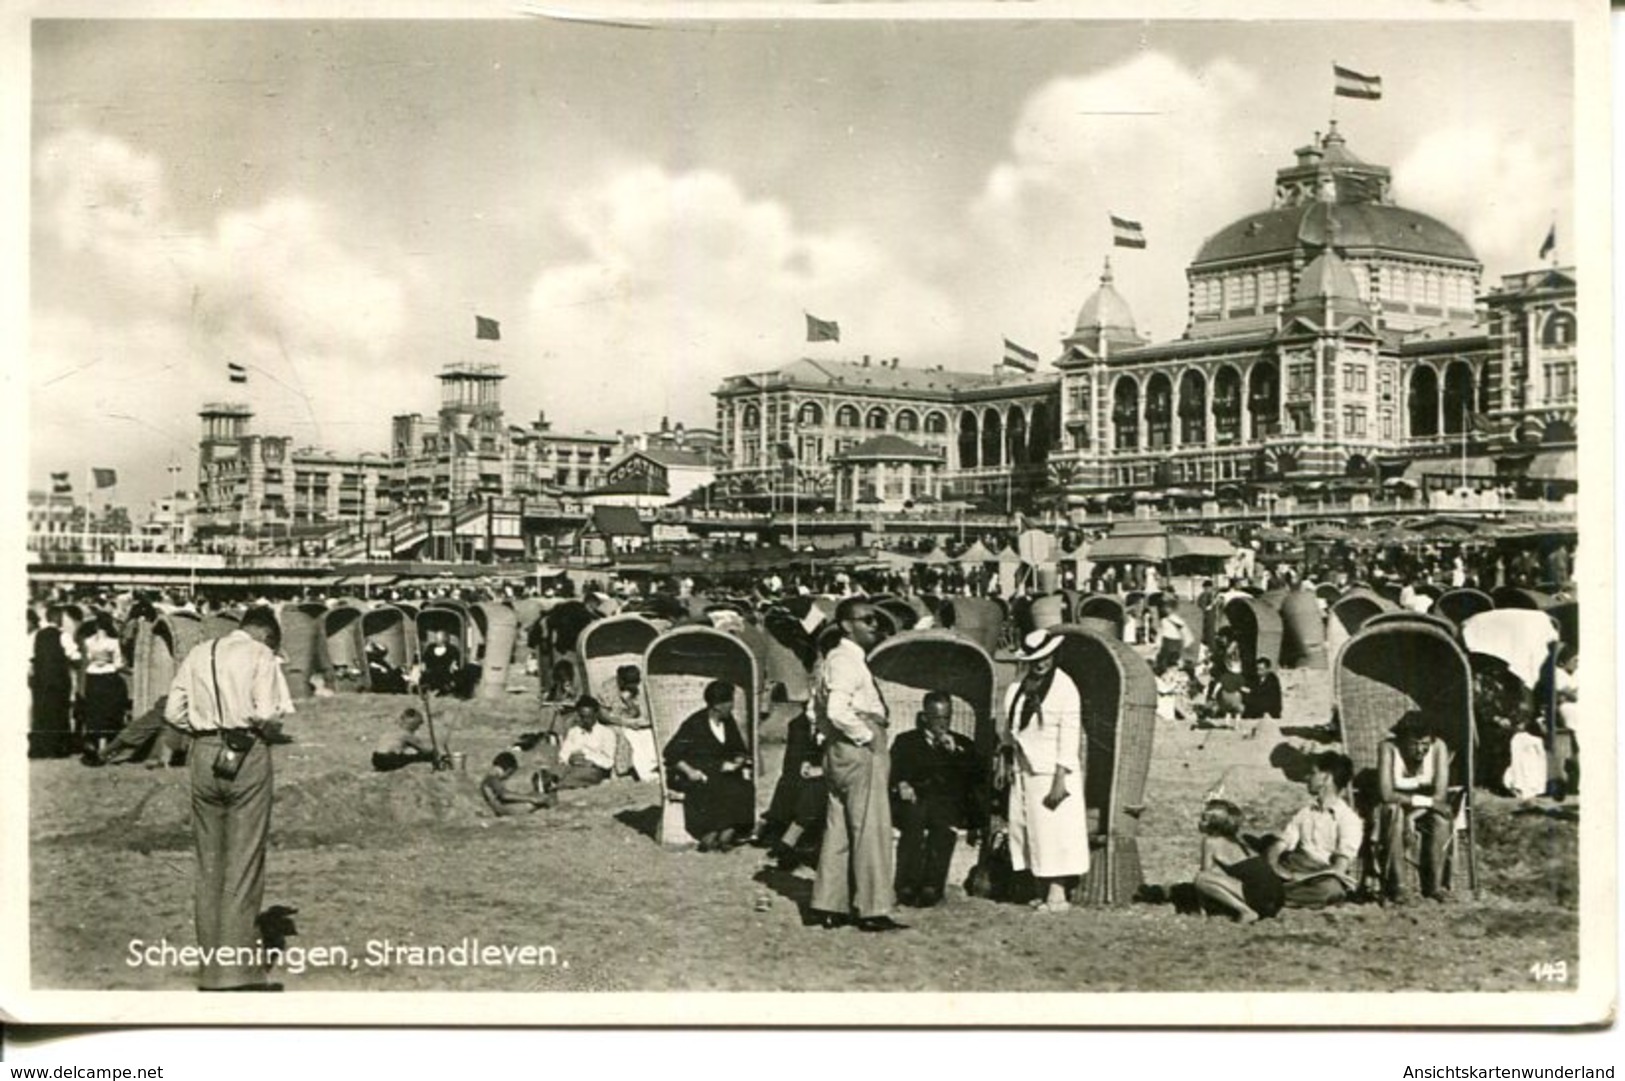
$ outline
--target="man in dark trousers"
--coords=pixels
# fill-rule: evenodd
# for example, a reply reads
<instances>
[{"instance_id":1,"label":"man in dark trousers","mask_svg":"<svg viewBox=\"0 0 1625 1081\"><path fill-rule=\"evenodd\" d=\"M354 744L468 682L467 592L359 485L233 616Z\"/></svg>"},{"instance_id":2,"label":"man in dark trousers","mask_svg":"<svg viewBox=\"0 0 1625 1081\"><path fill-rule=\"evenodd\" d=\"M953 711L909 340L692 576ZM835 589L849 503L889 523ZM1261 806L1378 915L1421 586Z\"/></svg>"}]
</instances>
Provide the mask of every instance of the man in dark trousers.
<instances>
[{"instance_id":1,"label":"man in dark trousers","mask_svg":"<svg viewBox=\"0 0 1625 1081\"><path fill-rule=\"evenodd\" d=\"M254 963L273 798L271 754L264 727L293 710L289 689L273 651L280 640L279 624L269 607L246 611L238 628L223 637L198 644L184 658L170 687L165 720L193 737L188 763L194 838L198 863L194 911L198 944L206 959L199 969L201 991L280 991L281 985L266 982L264 965Z\"/></svg>"},{"instance_id":2,"label":"man in dark trousers","mask_svg":"<svg viewBox=\"0 0 1625 1081\"><path fill-rule=\"evenodd\" d=\"M926 696L914 730L900 734L891 748L891 786L893 817L900 831L896 859L896 892L899 904L930 908L942 901L957 837L955 828L975 824L974 796L978 771L973 743L950 729L952 702L946 693L935 691Z\"/></svg>"}]
</instances>

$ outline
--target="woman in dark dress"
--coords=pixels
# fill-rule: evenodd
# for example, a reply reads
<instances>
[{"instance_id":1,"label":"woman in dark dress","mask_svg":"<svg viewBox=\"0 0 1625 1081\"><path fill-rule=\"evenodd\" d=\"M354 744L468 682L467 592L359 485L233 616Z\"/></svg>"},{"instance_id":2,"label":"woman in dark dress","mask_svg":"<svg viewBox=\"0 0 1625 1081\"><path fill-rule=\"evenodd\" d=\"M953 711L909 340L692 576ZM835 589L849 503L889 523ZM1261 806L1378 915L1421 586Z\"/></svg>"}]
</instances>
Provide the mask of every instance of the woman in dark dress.
<instances>
[{"instance_id":1,"label":"woman in dark dress","mask_svg":"<svg viewBox=\"0 0 1625 1081\"><path fill-rule=\"evenodd\" d=\"M88 758L97 757L103 744L112 740L124 726L130 703L125 677L121 673L124 663L121 643L110 616L99 612L94 618L91 633L80 643L85 665L82 740L83 750Z\"/></svg>"},{"instance_id":2,"label":"woman in dark dress","mask_svg":"<svg viewBox=\"0 0 1625 1081\"><path fill-rule=\"evenodd\" d=\"M734 687L719 680L705 687L706 708L687 718L667 745L664 756L669 783L684 794L685 829L699 841L700 851L725 851L750 835L755 819L754 784L751 778L751 755L733 715Z\"/></svg>"}]
</instances>

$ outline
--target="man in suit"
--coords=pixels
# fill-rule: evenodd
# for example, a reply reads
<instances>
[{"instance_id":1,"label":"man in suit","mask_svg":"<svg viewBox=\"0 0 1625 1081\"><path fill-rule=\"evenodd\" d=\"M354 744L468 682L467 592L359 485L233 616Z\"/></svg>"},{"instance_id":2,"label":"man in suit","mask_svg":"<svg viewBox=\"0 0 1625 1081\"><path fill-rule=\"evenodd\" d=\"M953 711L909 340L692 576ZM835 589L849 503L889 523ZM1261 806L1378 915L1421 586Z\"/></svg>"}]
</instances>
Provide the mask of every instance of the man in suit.
<instances>
[{"instance_id":1,"label":"man in suit","mask_svg":"<svg viewBox=\"0 0 1625 1081\"><path fill-rule=\"evenodd\" d=\"M894 819L900 831L896 861L896 893L900 904L931 908L942 901L956 839L955 828L974 825L977 764L972 742L951 730L952 702L948 694L935 690L926 696L914 730L900 734L892 747L891 789Z\"/></svg>"},{"instance_id":2,"label":"man in suit","mask_svg":"<svg viewBox=\"0 0 1625 1081\"><path fill-rule=\"evenodd\" d=\"M66 650L73 643L63 630L64 610L53 604L47 609L44 625L35 631L29 683L32 694L32 712L28 752L30 758L59 758L73 754L74 740L71 722L71 708L73 693L73 662L76 658Z\"/></svg>"},{"instance_id":3,"label":"man in suit","mask_svg":"<svg viewBox=\"0 0 1625 1081\"><path fill-rule=\"evenodd\" d=\"M828 793L825 830L811 903L815 923L827 929L839 926L855 912L860 930L877 932L905 929L889 916L895 902L891 810L888 796L889 754L886 707L866 663L867 650L879 640L878 614L864 597L847 597L837 608L834 621L844 633L823 659L814 691L815 716L824 741L824 771Z\"/></svg>"}]
</instances>

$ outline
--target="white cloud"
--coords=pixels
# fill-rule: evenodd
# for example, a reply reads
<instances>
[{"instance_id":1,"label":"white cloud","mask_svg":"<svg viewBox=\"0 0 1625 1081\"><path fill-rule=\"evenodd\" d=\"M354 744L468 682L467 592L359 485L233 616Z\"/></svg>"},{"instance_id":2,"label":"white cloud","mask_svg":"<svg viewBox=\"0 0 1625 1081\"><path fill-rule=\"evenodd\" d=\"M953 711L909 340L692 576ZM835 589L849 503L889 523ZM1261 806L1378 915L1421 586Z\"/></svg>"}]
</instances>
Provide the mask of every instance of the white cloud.
<instances>
[{"instance_id":1,"label":"white cloud","mask_svg":"<svg viewBox=\"0 0 1625 1081\"><path fill-rule=\"evenodd\" d=\"M400 277L377 266L385 254L355 248L329 212L308 200L283 196L195 227L172 208L160 163L116 139L77 129L44 143L36 160L39 219L55 250L38 255L73 287L36 302L31 355L34 474L36 478L73 449L63 432L107 430L113 456L130 463L131 474L162 472L147 438L153 428L96 422L110 412L128 413L159 429L196 433L195 411L205 400L243 395L225 379L225 364L234 361L249 366L257 429L350 450L385 446L388 421L379 406L400 396L385 361L401 347L408 292Z\"/></svg>"},{"instance_id":2,"label":"white cloud","mask_svg":"<svg viewBox=\"0 0 1625 1081\"><path fill-rule=\"evenodd\" d=\"M806 231L777 202L750 199L729 176L705 171L673 175L649 165L628 168L567 207L561 223L586 254L573 262L540 270L530 294L531 321L539 328L530 343L558 376L543 383L544 373L522 372L510 382L511 401L544 401L571 423L598 418L629 424L648 421L658 412L708 422L715 412L710 394L726 375L777 367L804 353L833 357L871 353L916 358L954 343L962 327L950 299L910 273L897 256L852 233ZM841 322L844 346L806 346L803 310Z\"/></svg>"},{"instance_id":3,"label":"white cloud","mask_svg":"<svg viewBox=\"0 0 1625 1081\"><path fill-rule=\"evenodd\" d=\"M1267 202L1272 163L1234 152L1237 135L1264 147L1286 145L1247 111L1258 88L1253 74L1225 60L1192 70L1157 52L1145 52L1089 76L1053 80L1028 97L1013 131L1008 159L993 166L970 212L971 233L964 254L984 280L1022 283L1020 288L986 293L979 315L1048 355L1086 297L1095 289L1104 256L1111 253L1110 214L1142 221L1149 249L1114 254L1118 287L1134 307L1140 327L1161 337L1180 333L1185 322L1184 269L1204 238L1228 221Z\"/></svg>"},{"instance_id":4,"label":"white cloud","mask_svg":"<svg viewBox=\"0 0 1625 1081\"><path fill-rule=\"evenodd\" d=\"M1556 218L1563 250L1573 253L1567 162L1533 139L1508 137L1504 131L1481 125L1459 125L1432 133L1394 166L1394 186L1402 204L1432 215L1460 230L1486 267L1486 284L1493 284L1497 275L1534 267L1541 242Z\"/></svg>"}]
</instances>

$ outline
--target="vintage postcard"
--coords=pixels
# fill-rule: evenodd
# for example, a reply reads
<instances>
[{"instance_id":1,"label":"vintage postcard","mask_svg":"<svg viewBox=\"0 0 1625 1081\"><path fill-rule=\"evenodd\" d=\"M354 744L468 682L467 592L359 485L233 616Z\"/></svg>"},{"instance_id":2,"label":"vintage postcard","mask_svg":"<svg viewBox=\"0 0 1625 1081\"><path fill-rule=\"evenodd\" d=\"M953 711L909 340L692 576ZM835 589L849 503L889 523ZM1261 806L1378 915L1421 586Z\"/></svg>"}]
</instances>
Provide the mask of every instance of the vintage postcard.
<instances>
[{"instance_id":1,"label":"vintage postcard","mask_svg":"<svg viewBox=\"0 0 1625 1081\"><path fill-rule=\"evenodd\" d=\"M1609 1022L1617 1002L1609 27L1601 2L1438 4L563 4L30 5L5 19L6 302L14 459L11 608L28 622L5 672L18 694L1 746L2 1014L23 1022L215 1023L1576 1026Z\"/></svg>"}]
</instances>

